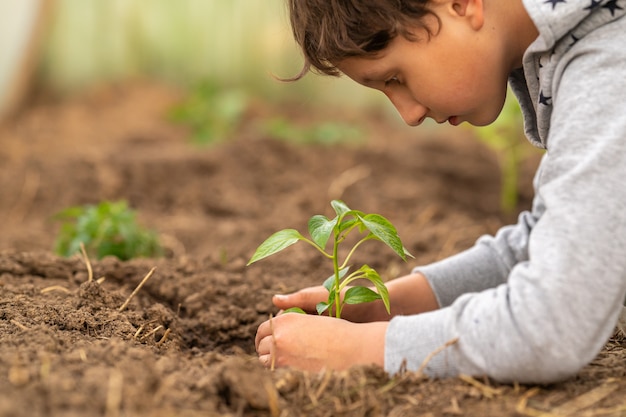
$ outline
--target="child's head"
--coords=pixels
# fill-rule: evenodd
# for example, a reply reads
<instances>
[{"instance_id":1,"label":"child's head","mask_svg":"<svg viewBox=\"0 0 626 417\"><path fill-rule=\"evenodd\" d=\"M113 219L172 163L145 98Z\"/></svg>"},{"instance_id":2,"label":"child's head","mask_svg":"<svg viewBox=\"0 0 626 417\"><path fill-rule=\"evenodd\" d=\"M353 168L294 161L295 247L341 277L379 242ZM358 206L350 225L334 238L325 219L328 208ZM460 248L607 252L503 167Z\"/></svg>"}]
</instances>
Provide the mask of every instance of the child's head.
<instances>
[{"instance_id":1,"label":"child's head","mask_svg":"<svg viewBox=\"0 0 626 417\"><path fill-rule=\"evenodd\" d=\"M428 0L288 0L292 29L296 40L302 49L305 57L305 68L295 79L302 77L308 70L313 69L324 74L336 76L340 73L335 64L346 58L372 56L386 47L397 36L413 39L411 30L421 27L428 29L424 24L423 18L431 13L427 8Z\"/></svg>"},{"instance_id":2,"label":"child's head","mask_svg":"<svg viewBox=\"0 0 626 417\"><path fill-rule=\"evenodd\" d=\"M428 118L441 123L449 122L452 126L467 122L476 125L487 125L496 119L505 101L508 77L513 70L520 67L524 52L538 34L521 0L501 1L473 0L288 0L294 36L305 54L305 64L302 71L294 79L299 79L310 69L329 75L345 75L363 86L381 91L387 96L407 124L415 127Z\"/></svg>"}]
</instances>

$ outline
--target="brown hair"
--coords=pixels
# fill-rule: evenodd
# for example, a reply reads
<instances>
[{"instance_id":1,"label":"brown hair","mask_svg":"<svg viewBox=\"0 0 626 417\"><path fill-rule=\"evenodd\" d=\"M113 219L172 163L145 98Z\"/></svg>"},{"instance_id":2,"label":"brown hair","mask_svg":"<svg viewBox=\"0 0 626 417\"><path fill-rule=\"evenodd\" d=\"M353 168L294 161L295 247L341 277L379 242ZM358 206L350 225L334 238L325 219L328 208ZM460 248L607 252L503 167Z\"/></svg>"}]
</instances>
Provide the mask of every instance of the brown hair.
<instances>
[{"instance_id":1,"label":"brown hair","mask_svg":"<svg viewBox=\"0 0 626 417\"><path fill-rule=\"evenodd\" d=\"M430 0L287 0L293 34L296 41L304 52L305 63L300 73L288 81L300 80L308 71L314 70L325 75L339 76L340 72L334 64L348 57L373 56L386 47L390 41L399 35L411 40L415 38L411 30L417 28L425 28L430 36L430 31L421 18L432 13L426 7Z\"/></svg>"}]
</instances>

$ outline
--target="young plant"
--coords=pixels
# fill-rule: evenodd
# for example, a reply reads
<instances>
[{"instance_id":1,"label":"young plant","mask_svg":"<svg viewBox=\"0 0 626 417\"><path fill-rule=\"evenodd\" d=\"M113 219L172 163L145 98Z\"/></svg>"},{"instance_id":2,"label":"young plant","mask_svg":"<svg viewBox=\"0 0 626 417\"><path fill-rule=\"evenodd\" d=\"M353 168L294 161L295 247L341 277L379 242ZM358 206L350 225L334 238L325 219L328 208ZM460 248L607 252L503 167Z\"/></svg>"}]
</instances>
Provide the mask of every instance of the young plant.
<instances>
[{"instance_id":1,"label":"young plant","mask_svg":"<svg viewBox=\"0 0 626 417\"><path fill-rule=\"evenodd\" d=\"M84 244L87 253L100 259L109 255L115 256L122 260L126 260L137 257L156 257L162 255L162 249L159 243L155 232L140 227L137 222L135 212L129 208L125 201L113 202L104 201L97 205L88 205L68 208L57 214L55 218L63 222L58 236L55 243L55 252L62 256L70 256L80 251L80 244Z\"/></svg>"},{"instance_id":2,"label":"young plant","mask_svg":"<svg viewBox=\"0 0 626 417\"><path fill-rule=\"evenodd\" d=\"M295 229L285 229L273 234L259 246L250 260L248 265L278 252L300 241L308 243L333 262L333 274L322 284L329 292L327 301L318 303L316 309L320 315L327 311L329 316L333 316L333 308L335 317L340 318L342 310L345 304L359 304L381 299L389 314L390 310L389 295L387 289L378 273L367 264L350 273L349 261L357 248L363 243L370 240L379 240L387 245L404 260L410 255L403 245L394 226L383 216L376 214L366 214L360 211L350 209L343 201L334 200L330 203L337 215L332 221L322 215L316 215L310 218L308 225L309 232L311 239L306 238ZM346 240L347 235L354 230L366 235L357 242L349 251L343 262L339 261L339 245ZM365 279L371 282L378 291L362 286L352 286L346 290L342 298L342 291L355 281L360 279ZM329 239L333 242L329 252L326 249ZM287 310L305 313L299 307Z\"/></svg>"},{"instance_id":3,"label":"young plant","mask_svg":"<svg viewBox=\"0 0 626 417\"><path fill-rule=\"evenodd\" d=\"M273 138L289 142L307 145L312 144L331 145L361 142L365 136L363 130L356 126L351 124L338 122L331 122L319 123L309 126L301 126L285 118L278 117L266 120L261 127L263 132Z\"/></svg>"},{"instance_id":4,"label":"young plant","mask_svg":"<svg viewBox=\"0 0 626 417\"><path fill-rule=\"evenodd\" d=\"M521 111L516 101L509 94L501 113L497 120L487 126L471 128L476 134L479 139L495 152L499 159L501 180L500 206L503 213L508 214L513 213L518 203L518 182L520 166L527 154L526 141L523 136L524 132L522 124Z\"/></svg>"},{"instance_id":5,"label":"young plant","mask_svg":"<svg viewBox=\"0 0 626 417\"><path fill-rule=\"evenodd\" d=\"M243 92L239 90L224 88L213 82L206 81L198 84L184 101L171 109L169 116L173 122L188 126L192 132L192 141L199 145L208 145L228 138L233 135L242 122L245 113L249 106L249 97Z\"/></svg>"}]
</instances>

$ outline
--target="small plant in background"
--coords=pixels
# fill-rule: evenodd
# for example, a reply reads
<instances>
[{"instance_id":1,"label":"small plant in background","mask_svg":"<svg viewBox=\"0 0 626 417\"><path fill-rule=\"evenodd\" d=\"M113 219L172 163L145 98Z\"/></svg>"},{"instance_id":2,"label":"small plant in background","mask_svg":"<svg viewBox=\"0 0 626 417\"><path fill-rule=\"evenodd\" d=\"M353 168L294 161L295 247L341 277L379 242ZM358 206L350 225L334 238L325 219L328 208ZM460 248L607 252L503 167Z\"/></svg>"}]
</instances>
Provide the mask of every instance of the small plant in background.
<instances>
[{"instance_id":1,"label":"small plant in background","mask_svg":"<svg viewBox=\"0 0 626 417\"><path fill-rule=\"evenodd\" d=\"M55 218L63 223L55 243L55 252L62 256L69 256L80 252L81 242L84 246L87 253L100 259L106 256L115 256L122 260L126 260L137 257L157 257L162 255L162 250L155 232L140 227L136 220L136 213L130 209L125 201L113 202L104 201L97 205L87 205L68 208L56 214Z\"/></svg>"},{"instance_id":2,"label":"small plant in background","mask_svg":"<svg viewBox=\"0 0 626 417\"><path fill-rule=\"evenodd\" d=\"M172 108L169 115L172 121L189 127L192 131L192 141L197 144L204 145L216 142L227 138L234 133L241 123L244 115L249 105L249 99L247 95L239 90L221 88L217 84L206 81L198 84L184 101Z\"/></svg>"},{"instance_id":3,"label":"small plant in background","mask_svg":"<svg viewBox=\"0 0 626 417\"><path fill-rule=\"evenodd\" d=\"M277 139L304 144L315 144L332 145L340 143L349 143L360 142L365 137L363 130L351 124L335 122L329 122L318 124L308 127L299 126L284 118L273 118L264 122L262 126L262 131L269 136Z\"/></svg>"},{"instance_id":4,"label":"small plant in background","mask_svg":"<svg viewBox=\"0 0 626 417\"><path fill-rule=\"evenodd\" d=\"M327 301L318 303L316 307L318 314L322 314L327 311L329 316L333 316L333 308L335 317L340 318L343 306L347 304L358 304L381 299L388 313L390 312L389 295L387 289L378 273L368 265L364 265L354 272L350 273L349 261L357 248L363 243L370 240L379 240L386 244L404 260L410 255L403 245L394 226L383 216L376 214L366 214L360 211L350 209L343 201L334 200L330 203L337 215L332 221L322 215L316 215L310 218L308 225L309 232L311 239L306 238L294 229L285 229L273 234L259 246L248 263L248 265L278 252L300 241L308 243L333 262L333 273L322 285L330 292ZM339 246L353 230L357 230L361 233L367 233L350 250L343 262L339 261ZM358 286L353 286L347 289L342 297L341 292L358 279L367 279L376 287L377 293L368 287ZM325 250L329 239L333 242L329 253ZM287 311L305 313L300 308L294 308Z\"/></svg>"},{"instance_id":5,"label":"small plant in background","mask_svg":"<svg viewBox=\"0 0 626 417\"><path fill-rule=\"evenodd\" d=\"M479 139L497 153L499 160L501 175L501 184L500 205L503 212L509 214L515 210L518 200L518 188L519 168L520 164L526 156L522 147L524 143L521 113L519 106L515 100L507 98L503 109L497 120L488 126L471 128Z\"/></svg>"}]
</instances>

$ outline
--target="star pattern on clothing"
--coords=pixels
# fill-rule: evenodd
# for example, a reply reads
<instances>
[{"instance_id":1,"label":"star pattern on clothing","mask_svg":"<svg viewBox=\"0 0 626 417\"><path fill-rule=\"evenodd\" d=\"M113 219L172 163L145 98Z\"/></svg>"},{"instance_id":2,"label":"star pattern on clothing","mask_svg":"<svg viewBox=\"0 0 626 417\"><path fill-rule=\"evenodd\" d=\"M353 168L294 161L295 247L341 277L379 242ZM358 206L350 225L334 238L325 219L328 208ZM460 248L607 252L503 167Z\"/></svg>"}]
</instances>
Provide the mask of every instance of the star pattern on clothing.
<instances>
[{"instance_id":1,"label":"star pattern on clothing","mask_svg":"<svg viewBox=\"0 0 626 417\"><path fill-rule=\"evenodd\" d=\"M554 10L557 4L560 3L566 3L566 0L547 0L543 3L546 4L550 3L552 5L552 9Z\"/></svg>"},{"instance_id":2,"label":"star pattern on clothing","mask_svg":"<svg viewBox=\"0 0 626 417\"><path fill-rule=\"evenodd\" d=\"M539 102L541 104L548 106L552 105L551 101L552 99L553 98L549 96L545 96L543 93L543 91L540 91Z\"/></svg>"},{"instance_id":3,"label":"star pattern on clothing","mask_svg":"<svg viewBox=\"0 0 626 417\"><path fill-rule=\"evenodd\" d=\"M607 9L611 12L611 16L614 16L616 10L623 10L623 8L621 6L617 5L617 1L619 0L609 0L607 3L602 6L602 7Z\"/></svg>"},{"instance_id":4,"label":"star pattern on clothing","mask_svg":"<svg viewBox=\"0 0 626 417\"><path fill-rule=\"evenodd\" d=\"M592 11L597 8L601 6L602 2L602 0L591 0L591 4L583 9L583 10L587 10Z\"/></svg>"}]
</instances>

